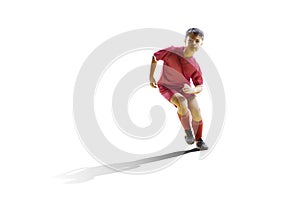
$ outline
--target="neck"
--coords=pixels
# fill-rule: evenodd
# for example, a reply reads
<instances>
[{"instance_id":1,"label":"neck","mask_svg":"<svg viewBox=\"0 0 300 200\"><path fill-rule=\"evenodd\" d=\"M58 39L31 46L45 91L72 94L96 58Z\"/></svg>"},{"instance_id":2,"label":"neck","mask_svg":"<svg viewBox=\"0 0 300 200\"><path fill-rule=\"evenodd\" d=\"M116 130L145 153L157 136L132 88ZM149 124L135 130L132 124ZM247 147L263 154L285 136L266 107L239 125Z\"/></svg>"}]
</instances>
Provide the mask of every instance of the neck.
<instances>
[{"instance_id":1,"label":"neck","mask_svg":"<svg viewBox=\"0 0 300 200\"><path fill-rule=\"evenodd\" d=\"M183 56L187 58L188 58L193 56L194 52L185 47L183 51Z\"/></svg>"}]
</instances>

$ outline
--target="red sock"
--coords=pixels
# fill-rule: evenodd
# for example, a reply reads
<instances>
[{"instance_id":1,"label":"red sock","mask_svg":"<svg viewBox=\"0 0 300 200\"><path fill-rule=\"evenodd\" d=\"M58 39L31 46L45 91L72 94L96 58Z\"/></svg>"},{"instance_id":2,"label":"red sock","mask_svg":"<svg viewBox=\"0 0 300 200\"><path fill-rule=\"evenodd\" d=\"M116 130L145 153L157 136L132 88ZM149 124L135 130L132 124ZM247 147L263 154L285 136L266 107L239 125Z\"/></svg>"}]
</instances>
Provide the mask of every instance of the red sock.
<instances>
[{"instance_id":1,"label":"red sock","mask_svg":"<svg viewBox=\"0 0 300 200\"><path fill-rule=\"evenodd\" d=\"M202 138L203 123L202 119L201 121L196 121L192 120L192 125L194 132L196 142L197 141Z\"/></svg>"},{"instance_id":2,"label":"red sock","mask_svg":"<svg viewBox=\"0 0 300 200\"><path fill-rule=\"evenodd\" d=\"M191 128L190 123L190 119L188 111L187 114L183 115L179 115L181 114L177 113L182 125L185 130L190 130Z\"/></svg>"}]
</instances>

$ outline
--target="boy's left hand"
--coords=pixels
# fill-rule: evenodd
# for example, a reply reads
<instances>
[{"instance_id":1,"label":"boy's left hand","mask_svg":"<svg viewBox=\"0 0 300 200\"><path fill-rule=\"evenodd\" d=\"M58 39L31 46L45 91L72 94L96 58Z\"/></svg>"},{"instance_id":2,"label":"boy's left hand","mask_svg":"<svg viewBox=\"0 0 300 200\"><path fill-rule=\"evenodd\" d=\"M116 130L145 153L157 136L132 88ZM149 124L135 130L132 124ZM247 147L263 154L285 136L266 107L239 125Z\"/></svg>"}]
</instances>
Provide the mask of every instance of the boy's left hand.
<instances>
[{"instance_id":1,"label":"boy's left hand","mask_svg":"<svg viewBox=\"0 0 300 200\"><path fill-rule=\"evenodd\" d=\"M194 94L195 93L194 88L193 88L187 84L184 84L184 87L182 89L184 93L189 94Z\"/></svg>"},{"instance_id":2,"label":"boy's left hand","mask_svg":"<svg viewBox=\"0 0 300 200\"><path fill-rule=\"evenodd\" d=\"M184 93L189 94L197 94L201 92L203 88L202 89L202 85L201 87L200 85L195 88L193 88L187 84L184 84L184 87L182 89Z\"/></svg>"}]
</instances>

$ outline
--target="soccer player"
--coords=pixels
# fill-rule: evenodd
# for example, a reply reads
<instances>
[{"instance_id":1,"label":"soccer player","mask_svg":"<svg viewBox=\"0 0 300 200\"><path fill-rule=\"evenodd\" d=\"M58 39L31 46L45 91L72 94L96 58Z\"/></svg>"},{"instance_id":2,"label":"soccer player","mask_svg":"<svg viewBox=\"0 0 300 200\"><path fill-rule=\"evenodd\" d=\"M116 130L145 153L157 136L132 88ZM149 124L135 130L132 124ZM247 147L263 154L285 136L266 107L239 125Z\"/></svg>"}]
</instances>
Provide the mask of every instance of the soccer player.
<instances>
[{"instance_id":1,"label":"soccer player","mask_svg":"<svg viewBox=\"0 0 300 200\"><path fill-rule=\"evenodd\" d=\"M185 46L177 47L172 46L155 52L152 58L150 73L150 85L154 88L158 87L161 94L165 98L177 108L177 114L186 134L185 139L188 144L193 144L196 140L196 146L201 150L205 150L209 149L202 139L203 123L195 93L196 94L200 93L203 89L203 82L201 70L199 65L193 56L196 51L203 45L204 34L199 28L191 28L186 31L185 40ZM164 61L161 76L158 82L154 79L154 74L158 60ZM195 87L191 87L191 79L192 81ZM192 120L190 120L190 114L191 112Z\"/></svg>"}]
</instances>

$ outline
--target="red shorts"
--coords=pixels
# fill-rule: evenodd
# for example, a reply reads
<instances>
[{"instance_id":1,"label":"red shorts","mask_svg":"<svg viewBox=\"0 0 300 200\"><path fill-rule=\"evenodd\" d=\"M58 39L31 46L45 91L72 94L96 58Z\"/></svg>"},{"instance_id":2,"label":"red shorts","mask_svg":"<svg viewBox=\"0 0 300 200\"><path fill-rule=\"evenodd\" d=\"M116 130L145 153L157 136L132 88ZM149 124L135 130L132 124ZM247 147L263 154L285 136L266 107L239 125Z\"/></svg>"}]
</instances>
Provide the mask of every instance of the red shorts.
<instances>
[{"instance_id":1,"label":"red shorts","mask_svg":"<svg viewBox=\"0 0 300 200\"><path fill-rule=\"evenodd\" d=\"M176 89L172 88L172 89L159 84L158 85L159 90L163 97L167 99L170 103L170 101L172 97L175 93L179 93L187 99L188 99L195 96L195 94L187 94L182 91L182 88L174 88Z\"/></svg>"}]
</instances>

